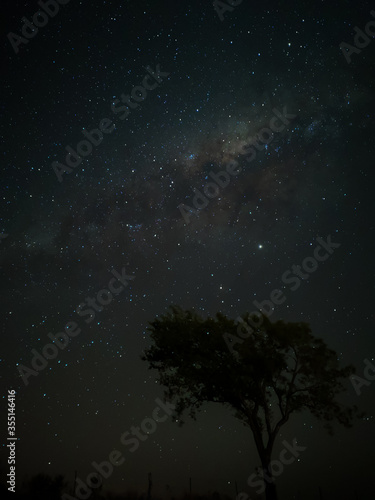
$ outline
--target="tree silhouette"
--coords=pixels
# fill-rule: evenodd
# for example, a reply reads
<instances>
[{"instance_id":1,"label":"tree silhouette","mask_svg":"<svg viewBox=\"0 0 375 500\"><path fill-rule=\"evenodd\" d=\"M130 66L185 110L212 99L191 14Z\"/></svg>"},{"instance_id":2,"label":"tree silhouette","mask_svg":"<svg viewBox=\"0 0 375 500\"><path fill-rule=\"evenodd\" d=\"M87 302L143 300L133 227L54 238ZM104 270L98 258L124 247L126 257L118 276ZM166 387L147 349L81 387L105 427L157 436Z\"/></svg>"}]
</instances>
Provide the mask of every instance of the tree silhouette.
<instances>
[{"instance_id":1,"label":"tree silhouette","mask_svg":"<svg viewBox=\"0 0 375 500\"><path fill-rule=\"evenodd\" d=\"M337 354L326 346L324 341L313 336L307 323L286 323L282 321L271 323L266 316L245 314L237 322L219 313L213 318L203 318L193 311L172 306L166 314L157 317L148 324L153 344L141 358L149 363L149 368L158 370L160 383L165 387L165 398L173 402L176 407L174 416L182 426L185 409L193 420L204 402L218 402L234 410L235 416L251 429L263 469L271 480L265 482L266 500L276 500L277 496L270 466L272 451L280 428L288 421L291 414L307 410L323 422L328 432L333 433L332 423L336 421L349 428L354 418L361 416L356 406L344 407L336 399L337 395L344 390L344 383L355 370L353 366L339 367Z\"/></svg>"}]
</instances>

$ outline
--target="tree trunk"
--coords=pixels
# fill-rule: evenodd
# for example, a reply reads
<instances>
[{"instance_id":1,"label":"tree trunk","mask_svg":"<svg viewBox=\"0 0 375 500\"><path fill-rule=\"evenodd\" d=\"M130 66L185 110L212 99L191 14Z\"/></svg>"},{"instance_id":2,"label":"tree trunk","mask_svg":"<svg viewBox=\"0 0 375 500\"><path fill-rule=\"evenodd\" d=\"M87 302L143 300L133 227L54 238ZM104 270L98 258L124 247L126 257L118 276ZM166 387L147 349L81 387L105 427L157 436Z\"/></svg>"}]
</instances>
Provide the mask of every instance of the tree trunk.
<instances>
[{"instance_id":1,"label":"tree trunk","mask_svg":"<svg viewBox=\"0 0 375 500\"><path fill-rule=\"evenodd\" d=\"M264 446L261 432L259 428L254 420L250 419L250 426L253 432L254 439L261 462L263 471L263 478L265 486L265 492L266 500L276 500L278 499L275 485L271 467L270 465L274 440L275 440L275 434L269 437L269 441L267 447Z\"/></svg>"},{"instance_id":2,"label":"tree trunk","mask_svg":"<svg viewBox=\"0 0 375 500\"><path fill-rule=\"evenodd\" d=\"M265 486L265 492L266 500L278 500L276 488L272 474L270 464L270 460L267 460L269 461L263 463L263 475Z\"/></svg>"},{"instance_id":3,"label":"tree trunk","mask_svg":"<svg viewBox=\"0 0 375 500\"><path fill-rule=\"evenodd\" d=\"M273 482L271 483L265 480L266 491L265 489L266 500L276 500L278 499L277 494L276 487L274 483Z\"/></svg>"}]
</instances>

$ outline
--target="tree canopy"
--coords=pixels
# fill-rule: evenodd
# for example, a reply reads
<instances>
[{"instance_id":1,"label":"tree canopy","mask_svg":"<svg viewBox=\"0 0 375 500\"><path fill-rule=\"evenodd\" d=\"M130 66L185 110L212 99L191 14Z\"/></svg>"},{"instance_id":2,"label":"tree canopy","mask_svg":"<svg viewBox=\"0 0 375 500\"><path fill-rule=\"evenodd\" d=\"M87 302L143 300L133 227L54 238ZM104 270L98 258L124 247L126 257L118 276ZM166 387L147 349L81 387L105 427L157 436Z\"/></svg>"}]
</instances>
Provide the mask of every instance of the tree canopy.
<instances>
[{"instance_id":1,"label":"tree canopy","mask_svg":"<svg viewBox=\"0 0 375 500\"><path fill-rule=\"evenodd\" d=\"M194 311L172 306L169 311L150 322L151 347L146 350L142 359L148 362L150 368L158 370L160 383L165 387L165 397L176 405L175 417L182 426L185 412L195 420L197 412L205 402L218 402L234 410L235 416L251 429L263 467L268 466L276 436L281 428L289 419L292 413L308 411L323 422L328 431L332 434L334 420L347 427L351 427L354 417L361 416L356 406L346 407L338 402L337 397L345 388L350 376L356 369L352 366L340 367L338 356L322 339L314 337L307 322L287 323L283 321L271 322L266 316L245 314L236 321L220 313L213 317L203 318Z\"/></svg>"}]
</instances>

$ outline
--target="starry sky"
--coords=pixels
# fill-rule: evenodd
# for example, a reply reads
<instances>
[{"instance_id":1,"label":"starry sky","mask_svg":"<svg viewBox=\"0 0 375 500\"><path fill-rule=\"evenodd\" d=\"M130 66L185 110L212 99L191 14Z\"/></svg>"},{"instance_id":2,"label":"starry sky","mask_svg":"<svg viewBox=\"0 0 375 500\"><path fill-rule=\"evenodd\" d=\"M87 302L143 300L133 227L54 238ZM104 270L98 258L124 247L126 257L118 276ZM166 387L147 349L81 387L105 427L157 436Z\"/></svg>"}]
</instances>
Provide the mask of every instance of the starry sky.
<instances>
[{"instance_id":1,"label":"starry sky","mask_svg":"<svg viewBox=\"0 0 375 500\"><path fill-rule=\"evenodd\" d=\"M145 492L148 472L153 474L155 492L165 498L186 493L191 476L193 492L219 491L235 497L235 483L253 499L260 498L245 483L259 462L251 434L223 407L207 404L196 422L189 421L180 429L170 417L131 454L120 443L120 435L151 415L163 391L154 374L139 357L150 344L147 324L173 304L195 309L204 316L221 312L233 318L254 308L253 302L268 299L273 288L282 289L288 299L274 310L271 320L304 321L337 352L343 364L354 364L362 376L365 359L375 359L374 324L374 112L375 40L352 56L350 65L339 46L343 42L353 45L355 25L364 30L375 4L368 2L286 0L242 3L225 12L221 20L212 2L145 0L70 0L15 53L7 34L21 35L24 17L31 19L39 8L36 1L6 1L1 20L2 53L1 130L2 157L0 235L2 429L6 429L6 390L17 390L17 483L39 472L54 475L61 473L71 482L75 469L83 480L92 469L91 463L106 460L113 449L121 449L126 460L104 484L107 489L119 492L131 489ZM307 449L276 481L281 498L318 499L318 485L329 499L370 499L372 489L374 384L366 385L358 396L349 380L343 402L357 405L368 414L349 431L341 428L331 438L309 414L296 415L281 431L275 453L277 457L283 439L295 439ZM61 333L68 322L76 322L82 331L25 386L18 371L20 364L31 368L32 348L40 352L53 334ZM318 236L341 244L294 292L282 280L283 273L313 254ZM66 146L75 147L106 118L113 128L72 171L56 175L52 162L65 163ZM113 270L122 271L135 278L88 322L76 312L78 306L108 286ZM194 210L194 189L203 192L212 172L219 173L234 159L241 169L205 208ZM296 116L267 144L259 148L252 163L240 152L273 119L275 108ZM121 115L119 100L145 81L152 87L145 98ZM183 204L192 208L187 224L178 207ZM2 439L1 464L6 464L7 451ZM158 65L163 77L151 79Z\"/></svg>"}]
</instances>

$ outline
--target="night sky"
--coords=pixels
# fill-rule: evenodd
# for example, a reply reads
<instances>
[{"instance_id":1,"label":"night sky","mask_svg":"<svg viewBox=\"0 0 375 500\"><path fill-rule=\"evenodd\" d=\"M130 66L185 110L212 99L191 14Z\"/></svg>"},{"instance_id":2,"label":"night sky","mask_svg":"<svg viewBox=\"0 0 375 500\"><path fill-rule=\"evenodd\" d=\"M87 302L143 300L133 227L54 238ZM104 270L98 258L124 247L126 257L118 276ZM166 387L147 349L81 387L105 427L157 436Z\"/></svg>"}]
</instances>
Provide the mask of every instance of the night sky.
<instances>
[{"instance_id":1,"label":"night sky","mask_svg":"<svg viewBox=\"0 0 375 500\"><path fill-rule=\"evenodd\" d=\"M151 345L147 324L173 304L195 309L204 316L221 312L233 318L255 310L254 301L263 302L278 287L287 299L272 310L271 320L303 321L337 353L343 365L354 364L362 377L366 359L374 361L374 271L375 39L347 57L340 48L342 41L353 46L356 26L362 30L375 16L375 3L340 1L245 1L218 16L212 1L113 0L69 1L25 43L19 43L16 54L7 34L22 36L23 16L30 20L39 8L37 1L8 0L2 5L1 28L2 51L1 130L2 157L0 239L2 434L1 483L8 471L6 440L7 390L16 389L17 489L25 478L41 472L54 476L61 473L71 482L76 469L83 480L93 469L91 463L106 461L113 448L122 452L125 460L104 483L105 488L119 493L131 489L145 492L148 472L153 473L154 493L166 499L188 492L190 476L194 493L220 492L235 497L235 483L253 499L261 498L245 483L259 462L251 432L219 405L207 404L195 423L189 419L181 429L170 417L132 453L119 441L122 434L152 415L163 389L140 355ZM324 430L322 424L305 412L293 417L281 431L274 454L277 458L284 439L307 448L276 480L280 499L319 499L319 485L326 500L374 499L374 382L363 386L358 396L350 380L341 401L357 405L368 414L349 430L339 427L332 438ZM32 349L39 351L70 322L81 329L42 371L21 380L19 365L31 368ZM340 245L292 290L283 274L314 254L318 238ZM77 144L101 124L106 131L72 172L56 173L52 165L66 164L67 146L77 151ZM239 171L199 210L193 203L194 196L234 159ZM294 115L280 132L257 143L256 158L248 162L243 150L278 114ZM123 289L98 311L87 313L86 298L94 297L119 275L125 276ZM132 92L134 97L128 105L119 102ZM139 92L143 81L150 88L145 95Z\"/></svg>"}]
</instances>

